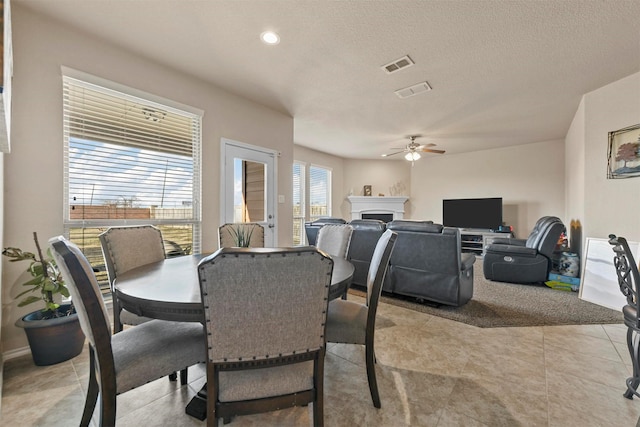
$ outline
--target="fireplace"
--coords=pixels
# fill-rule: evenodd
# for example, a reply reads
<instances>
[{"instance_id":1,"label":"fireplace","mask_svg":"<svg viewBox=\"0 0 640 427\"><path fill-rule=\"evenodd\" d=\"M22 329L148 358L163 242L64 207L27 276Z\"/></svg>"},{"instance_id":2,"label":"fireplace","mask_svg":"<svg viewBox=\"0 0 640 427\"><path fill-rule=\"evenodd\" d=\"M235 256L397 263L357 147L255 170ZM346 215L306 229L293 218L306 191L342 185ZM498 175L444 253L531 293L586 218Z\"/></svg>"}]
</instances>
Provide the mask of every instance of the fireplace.
<instances>
[{"instance_id":1,"label":"fireplace","mask_svg":"<svg viewBox=\"0 0 640 427\"><path fill-rule=\"evenodd\" d=\"M409 198L405 196L349 196L348 199L351 204L351 209L352 219L365 219L370 218L377 219L381 219L386 222L391 220L404 218L404 204Z\"/></svg>"},{"instance_id":2,"label":"fireplace","mask_svg":"<svg viewBox=\"0 0 640 427\"><path fill-rule=\"evenodd\" d=\"M362 213L361 216L362 219L373 219L380 220L386 223L391 221L394 219L394 215L390 213Z\"/></svg>"}]
</instances>

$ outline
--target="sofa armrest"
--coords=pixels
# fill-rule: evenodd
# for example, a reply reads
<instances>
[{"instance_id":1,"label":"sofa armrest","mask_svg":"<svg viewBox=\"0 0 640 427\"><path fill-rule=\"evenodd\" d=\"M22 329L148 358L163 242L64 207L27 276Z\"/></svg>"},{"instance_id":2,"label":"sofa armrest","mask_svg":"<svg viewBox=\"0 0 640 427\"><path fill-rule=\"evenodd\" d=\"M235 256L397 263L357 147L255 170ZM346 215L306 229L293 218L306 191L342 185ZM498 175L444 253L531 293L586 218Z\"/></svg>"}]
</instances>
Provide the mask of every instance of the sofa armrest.
<instances>
[{"instance_id":1,"label":"sofa armrest","mask_svg":"<svg viewBox=\"0 0 640 427\"><path fill-rule=\"evenodd\" d=\"M529 248L524 246L510 245L496 244L488 245L485 252L488 253L511 256L515 256L536 257L538 253L537 249L533 248Z\"/></svg>"},{"instance_id":2,"label":"sofa armrest","mask_svg":"<svg viewBox=\"0 0 640 427\"><path fill-rule=\"evenodd\" d=\"M473 268L472 267L476 260L476 256L472 253L462 253L461 256L461 270L464 271L469 270L467 269Z\"/></svg>"},{"instance_id":3,"label":"sofa armrest","mask_svg":"<svg viewBox=\"0 0 640 427\"><path fill-rule=\"evenodd\" d=\"M526 239L506 238L494 238L491 240L491 244L500 244L516 246L525 246L526 244Z\"/></svg>"}]
</instances>

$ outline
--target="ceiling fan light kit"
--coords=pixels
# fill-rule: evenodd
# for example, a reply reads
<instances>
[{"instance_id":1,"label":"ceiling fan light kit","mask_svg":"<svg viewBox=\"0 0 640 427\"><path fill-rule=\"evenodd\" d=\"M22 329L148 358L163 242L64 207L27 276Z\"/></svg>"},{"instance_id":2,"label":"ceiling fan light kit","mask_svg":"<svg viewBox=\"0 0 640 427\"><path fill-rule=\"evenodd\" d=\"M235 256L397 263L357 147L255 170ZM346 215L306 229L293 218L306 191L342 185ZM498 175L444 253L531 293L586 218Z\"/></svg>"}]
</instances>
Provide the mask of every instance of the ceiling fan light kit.
<instances>
[{"instance_id":1,"label":"ceiling fan light kit","mask_svg":"<svg viewBox=\"0 0 640 427\"><path fill-rule=\"evenodd\" d=\"M418 152L412 151L414 152L410 152L406 153L405 158L407 160L412 162L417 160L421 158L421 156Z\"/></svg>"},{"instance_id":2,"label":"ceiling fan light kit","mask_svg":"<svg viewBox=\"0 0 640 427\"><path fill-rule=\"evenodd\" d=\"M426 144L418 144L415 140L421 135L413 135L408 137L410 141L405 147L396 152L386 154L382 154L382 157L389 157L401 153L407 153L403 156L407 161L411 161L412 165L417 160L421 158L420 152L423 152L439 154L444 154L446 150L439 150L428 148L436 145L432 143Z\"/></svg>"}]
</instances>

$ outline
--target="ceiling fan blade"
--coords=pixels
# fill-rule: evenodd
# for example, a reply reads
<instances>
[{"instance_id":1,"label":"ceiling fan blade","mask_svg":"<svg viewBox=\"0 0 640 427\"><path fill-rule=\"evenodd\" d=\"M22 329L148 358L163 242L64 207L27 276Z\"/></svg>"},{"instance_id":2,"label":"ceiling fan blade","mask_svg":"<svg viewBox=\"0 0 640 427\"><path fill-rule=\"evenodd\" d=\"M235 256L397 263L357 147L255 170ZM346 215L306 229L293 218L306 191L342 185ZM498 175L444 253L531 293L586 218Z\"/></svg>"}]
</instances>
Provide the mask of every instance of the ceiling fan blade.
<instances>
[{"instance_id":1,"label":"ceiling fan blade","mask_svg":"<svg viewBox=\"0 0 640 427\"><path fill-rule=\"evenodd\" d=\"M425 152L433 153L440 154L446 153L445 152L445 150L440 150L425 148L424 148L420 151Z\"/></svg>"},{"instance_id":2,"label":"ceiling fan blade","mask_svg":"<svg viewBox=\"0 0 640 427\"><path fill-rule=\"evenodd\" d=\"M398 151L393 153L385 154L380 155L383 157L388 157L401 153L405 152L404 151L403 149L402 151Z\"/></svg>"},{"instance_id":3,"label":"ceiling fan blade","mask_svg":"<svg viewBox=\"0 0 640 427\"><path fill-rule=\"evenodd\" d=\"M437 146L436 145L435 143L426 143L428 144L423 144L419 147L420 149L425 148Z\"/></svg>"}]
</instances>

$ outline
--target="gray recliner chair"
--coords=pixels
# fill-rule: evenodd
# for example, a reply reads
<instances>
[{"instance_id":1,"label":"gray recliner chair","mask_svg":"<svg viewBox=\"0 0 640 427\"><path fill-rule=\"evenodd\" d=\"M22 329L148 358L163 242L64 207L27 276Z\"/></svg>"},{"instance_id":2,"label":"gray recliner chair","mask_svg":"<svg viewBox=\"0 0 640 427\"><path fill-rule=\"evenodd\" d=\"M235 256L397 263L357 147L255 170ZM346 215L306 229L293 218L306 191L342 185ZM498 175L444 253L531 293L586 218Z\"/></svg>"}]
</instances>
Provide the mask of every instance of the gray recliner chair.
<instances>
[{"instance_id":1,"label":"gray recliner chair","mask_svg":"<svg viewBox=\"0 0 640 427\"><path fill-rule=\"evenodd\" d=\"M548 275L552 265L551 257L561 234L565 230L565 226L559 218L552 216L546 216L539 219L527 239L516 239L512 238L496 239L489 245L485 249L483 264L484 275L486 279L503 282L520 283L536 283L548 280Z\"/></svg>"},{"instance_id":2,"label":"gray recliner chair","mask_svg":"<svg viewBox=\"0 0 640 427\"><path fill-rule=\"evenodd\" d=\"M374 250L377 242L386 229L384 221L373 219L354 219L349 223L353 229L347 255L347 259L354 265L355 269L352 284L363 287L367 287L367 277Z\"/></svg>"}]
</instances>

